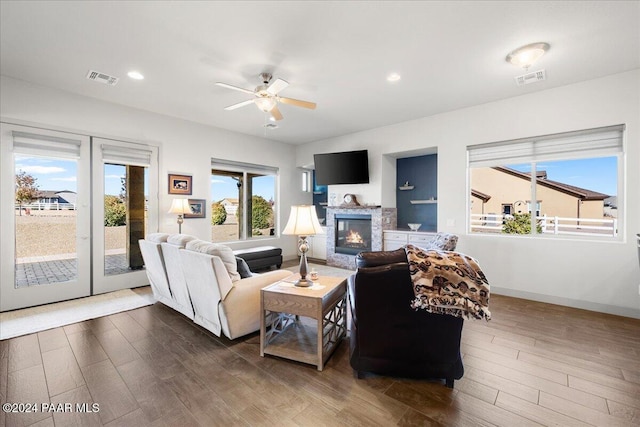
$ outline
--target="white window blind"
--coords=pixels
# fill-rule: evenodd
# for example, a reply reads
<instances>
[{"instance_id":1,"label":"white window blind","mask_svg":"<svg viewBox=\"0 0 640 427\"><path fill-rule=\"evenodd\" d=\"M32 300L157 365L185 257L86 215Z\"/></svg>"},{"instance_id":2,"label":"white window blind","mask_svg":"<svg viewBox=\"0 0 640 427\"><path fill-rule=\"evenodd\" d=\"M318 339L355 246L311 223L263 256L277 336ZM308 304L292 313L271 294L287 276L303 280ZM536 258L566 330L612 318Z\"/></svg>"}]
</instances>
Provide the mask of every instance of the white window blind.
<instances>
[{"instance_id":1,"label":"white window blind","mask_svg":"<svg viewBox=\"0 0 640 427\"><path fill-rule=\"evenodd\" d=\"M148 167L151 165L153 151L145 148L136 148L129 146L126 147L117 145L101 144L102 158L104 163L109 163L125 165L130 165Z\"/></svg>"},{"instance_id":2,"label":"white window blind","mask_svg":"<svg viewBox=\"0 0 640 427\"><path fill-rule=\"evenodd\" d=\"M614 156L623 151L623 137L624 125L617 125L608 127L530 138L469 146L467 148L470 167L486 167L520 163L595 157Z\"/></svg>"},{"instance_id":3,"label":"white window blind","mask_svg":"<svg viewBox=\"0 0 640 427\"><path fill-rule=\"evenodd\" d=\"M80 158L81 139L64 138L55 136L30 133L19 131L12 131L13 141L13 145L14 151L23 154L42 156L52 156L66 158L76 159Z\"/></svg>"},{"instance_id":4,"label":"white window blind","mask_svg":"<svg viewBox=\"0 0 640 427\"><path fill-rule=\"evenodd\" d=\"M255 174L272 175L276 175L278 172L278 168L263 165L259 165L248 163L219 159L212 159L211 165L213 169L217 170L221 170L233 172L245 172Z\"/></svg>"}]
</instances>

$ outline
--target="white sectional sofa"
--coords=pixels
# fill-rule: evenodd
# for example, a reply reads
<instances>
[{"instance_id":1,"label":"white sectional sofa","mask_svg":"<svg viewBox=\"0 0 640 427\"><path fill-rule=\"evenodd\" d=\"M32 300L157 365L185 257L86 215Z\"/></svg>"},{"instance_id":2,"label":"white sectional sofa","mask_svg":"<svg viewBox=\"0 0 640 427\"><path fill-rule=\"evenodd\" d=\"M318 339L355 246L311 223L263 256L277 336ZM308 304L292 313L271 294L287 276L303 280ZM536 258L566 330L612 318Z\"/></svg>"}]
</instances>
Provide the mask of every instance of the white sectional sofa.
<instances>
[{"instance_id":1,"label":"white sectional sofa","mask_svg":"<svg viewBox=\"0 0 640 427\"><path fill-rule=\"evenodd\" d=\"M257 331L260 325L260 290L266 286L284 279L294 274L286 270L275 270L260 274L253 273L248 277L242 278L238 271L236 258L228 246L199 240L192 236L180 234L172 235L161 233L154 233L139 242L145 263L147 275L156 300L178 311L218 336L222 334L232 339Z\"/></svg>"}]
</instances>

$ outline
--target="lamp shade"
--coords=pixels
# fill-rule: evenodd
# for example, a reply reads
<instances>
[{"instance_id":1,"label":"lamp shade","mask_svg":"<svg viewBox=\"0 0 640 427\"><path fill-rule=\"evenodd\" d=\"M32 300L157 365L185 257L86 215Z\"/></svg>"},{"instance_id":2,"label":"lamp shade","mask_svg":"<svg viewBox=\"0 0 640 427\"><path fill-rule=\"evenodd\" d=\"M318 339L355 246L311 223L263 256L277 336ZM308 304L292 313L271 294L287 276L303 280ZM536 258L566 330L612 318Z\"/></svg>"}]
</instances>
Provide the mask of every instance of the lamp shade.
<instances>
[{"instance_id":1,"label":"lamp shade","mask_svg":"<svg viewBox=\"0 0 640 427\"><path fill-rule=\"evenodd\" d=\"M188 199L184 198L180 198L176 199L173 199L172 204L168 213L182 215L186 213L190 213L191 212L190 207L188 201Z\"/></svg>"},{"instance_id":2,"label":"lamp shade","mask_svg":"<svg viewBox=\"0 0 640 427\"><path fill-rule=\"evenodd\" d=\"M282 233L286 235L291 235L308 236L318 234L324 234L324 231L318 219L315 206L311 205L299 205L297 206L292 206L289 219Z\"/></svg>"}]
</instances>

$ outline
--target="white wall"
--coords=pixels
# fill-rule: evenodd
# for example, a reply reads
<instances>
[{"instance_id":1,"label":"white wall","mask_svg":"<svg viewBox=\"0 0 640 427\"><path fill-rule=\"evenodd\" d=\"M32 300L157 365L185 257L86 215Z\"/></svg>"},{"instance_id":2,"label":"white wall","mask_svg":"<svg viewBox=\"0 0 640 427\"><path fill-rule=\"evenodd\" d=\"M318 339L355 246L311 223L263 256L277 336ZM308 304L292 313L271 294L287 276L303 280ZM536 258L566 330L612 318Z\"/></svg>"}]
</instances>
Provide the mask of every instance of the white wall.
<instances>
[{"instance_id":1,"label":"white wall","mask_svg":"<svg viewBox=\"0 0 640 427\"><path fill-rule=\"evenodd\" d=\"M363 202L391 207L395 205L395 170L385 155L436 147L438 155L438 230L452 232L460 236L458 249L478 259L490 282L493 292L640 318L640 270L637 254L635 233L640 233L640 69L624 73L441 114L399 124L306 144L297 148L297 165L311 164L315 153L369 148L371 184L355 186L331 186L329 192L356 193ZM626 184L623 242L604 242L564 239L525 238L508 236L469 235L466 230L467 191L466 146L476 144L626 123Z\"/></svg>"},{"instance_id":2,"label":"white wall","mask_svg":"<svg viewBox=\"0 0 640 427\"><path fill-rule=\"evenodd\" d=\"M193 176L193 198L207 199L207 205L211 203L210 186L210 161L211 157L279 167L280 173L279 208L280 230L284 227L292 204L310 203L311 196L301 192L299 172L295 166L295 154L291 145L228 131L146 111L131 108L32 84L2 76L0 80L0 115L3 121L25 123L109 138L149 143L160 147L159 178L159 204L160 232L177 233L176 216L167 214L173 197L167 194L168 188L167 173L185 173ZM183 233L194 235L204 240L211 240L210 211L207 207L207 219L186 219L182 227ZM285 258L294 258L296 254L296 241L291 235L262 241L259 243L282 247ZM256 242L244 242L230 245L236 248L254 246Z\"/></svg>"}]
</instances>

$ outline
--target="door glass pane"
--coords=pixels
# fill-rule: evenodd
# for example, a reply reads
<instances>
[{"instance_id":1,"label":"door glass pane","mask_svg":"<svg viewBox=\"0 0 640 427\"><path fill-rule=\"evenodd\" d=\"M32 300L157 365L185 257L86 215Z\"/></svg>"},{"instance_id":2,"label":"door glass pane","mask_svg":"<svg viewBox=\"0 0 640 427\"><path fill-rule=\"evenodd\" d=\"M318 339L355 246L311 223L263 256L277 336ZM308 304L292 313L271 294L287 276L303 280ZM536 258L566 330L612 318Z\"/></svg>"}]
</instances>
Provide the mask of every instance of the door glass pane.
<instances>
[{"instance_id":1,"label":"door glass pane","mask_svg":"<svg viewBox=\"0 0 640 427\"><path fill-rule=\"evenodd\" d=\"M15 288L65 282L77 279L76 220L76 201L77 161L50 157L39 157L15 155L15 175L16 183L14 196L16 221L15 240L16 257L15 264Z\"/></svg>"},{"instance_id":2,"label":"door glass pane","mask_svg":"<svg viewBox=\"0 0 640 427\"><path fill-rule=\"evenodd\" d=\"M137 241L144 238L147 227L148 171L147 167L116 164L104 164L104 234L105 239L104 258L104 272L106 276L126 273L130 271L143 268L143 262Z\"/></svg>"}]
</instances>

